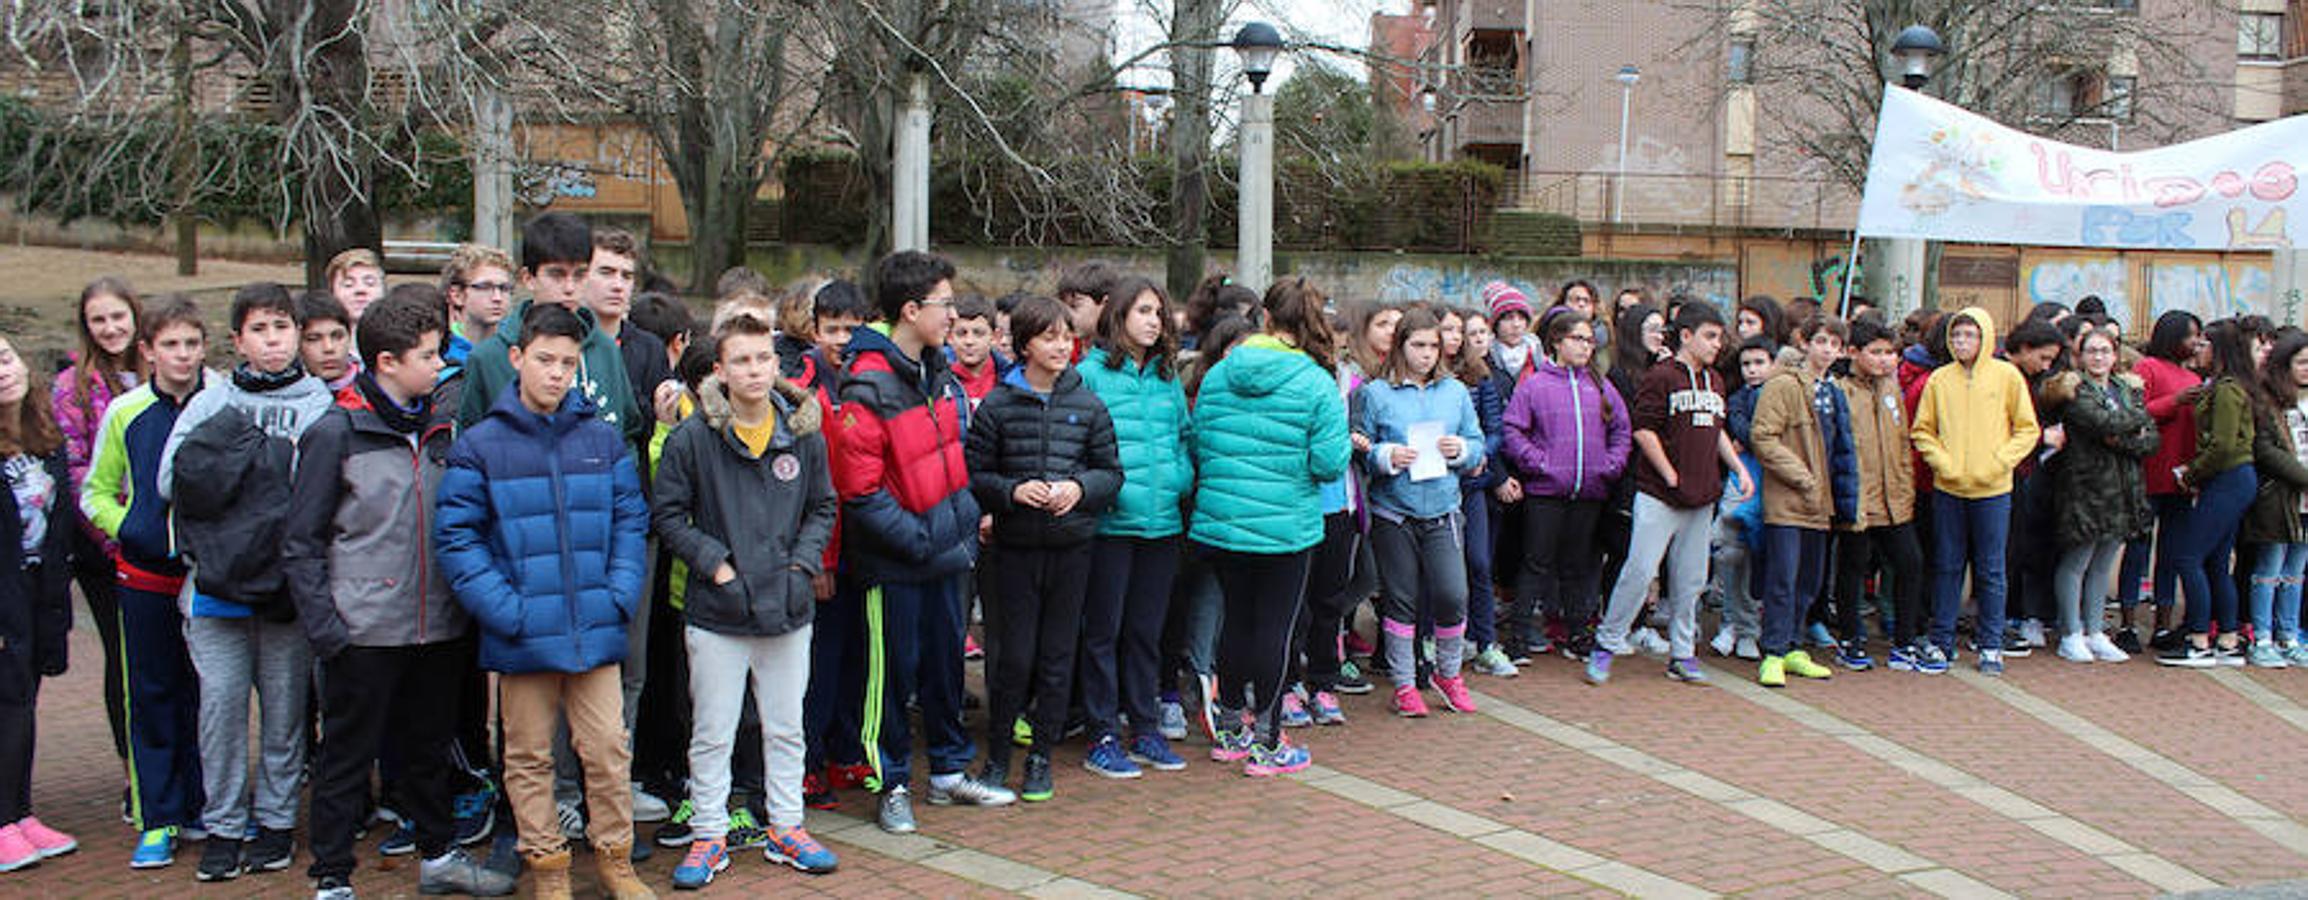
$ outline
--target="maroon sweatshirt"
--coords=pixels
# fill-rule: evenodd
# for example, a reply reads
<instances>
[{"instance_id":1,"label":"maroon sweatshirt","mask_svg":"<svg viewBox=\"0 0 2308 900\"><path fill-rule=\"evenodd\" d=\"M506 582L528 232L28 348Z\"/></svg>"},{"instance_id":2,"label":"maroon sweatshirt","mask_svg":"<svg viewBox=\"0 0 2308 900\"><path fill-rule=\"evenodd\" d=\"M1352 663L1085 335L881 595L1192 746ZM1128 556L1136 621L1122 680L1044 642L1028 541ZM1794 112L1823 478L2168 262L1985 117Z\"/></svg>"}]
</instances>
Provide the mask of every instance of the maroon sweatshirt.
<instances>
[{"instance_id":1,"label":"maroon sweatshirt","mask_svg":"<svg viewBox=\"0 0 2308 900\"><path fill-rule=\"evenodd\" d=\"M1635 431L1649 430L1659 436L1664 452L1681 477L1677 487L1668 488L1664 476L1638 446L1633 454L1637 490L1677 508L1695 508L1714 504L1721 497L1723 473L1719 453L1719 438L1726 420L1726 399L1715 371L1710 367L1692 369L1678 356L1649 367L1638 384L1630 422Z\"/></svg>"}]
</instances>

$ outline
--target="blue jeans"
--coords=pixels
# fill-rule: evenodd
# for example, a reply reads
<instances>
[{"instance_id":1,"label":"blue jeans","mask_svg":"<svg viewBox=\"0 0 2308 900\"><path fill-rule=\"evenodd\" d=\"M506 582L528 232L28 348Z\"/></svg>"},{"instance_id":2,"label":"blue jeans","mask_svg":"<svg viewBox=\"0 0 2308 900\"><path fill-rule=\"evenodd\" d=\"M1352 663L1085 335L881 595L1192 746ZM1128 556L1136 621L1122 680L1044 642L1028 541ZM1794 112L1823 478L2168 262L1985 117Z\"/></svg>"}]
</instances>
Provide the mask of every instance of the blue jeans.
<instances>
[{"instance_id":1,"label":"blue jeans","mask_svg":"<svg viewBox=\"0 0 2308 900\"><path fill-rule=\"evenodd\" d=\"M2181 535L2195 501L2187 493L2151 495L2149 501L2155 515L2155 553L2152 568L2152 599L2159 610L2169 610L2177 600L2178 571L2174 561ZM2125 577L2134 584L2135 602L2138 576L2127 557ZM2144 540L2138 543L2143 548L2139 551L2144 557L2148 541Z\"/></svg>"},{"instance_id":2,"label":"blue jeans","mask_svg":"<svg viewBox=\"0 0 2308 900\"><path fill-rule=\"evenodd\" d=\"M2251 583L2251 619L2256 639L2271 639L2287 642L2296 639L2304 574L2308 572L2308 543L2261 544Z\"/></svg>"},{"instance_id":3,"label":"blue jeans","mask_svg":"<svg viewBox=\"0 0 2308 900\"><path fill-rule=\"evenodd\" d=\"M2186 600L2186 634L2207 634L2215 620L2223 634L2235 633L2239 627L2237 588L2228 561L2234 549L2241 522L2254 499L2258 483L2254 467L2247 463L2221 473L2202 485L2193 510L2175 541L2174 563Z\"/></svg>"},{"instance_id":4,"label":"blue jeans","mask_svg":"<svg viewBox=\"0 0 2308 900\"><path fill-rule=\"evenodd\" d=\"M1466 638L1472 647L1480 648L1496 642L1496 596L1492 568L1495 533L1493 526L1493 500L1486 491L1468 491L1462 499L1462 515L1465 531L1465 560L1468 579Z\"/></svg>"},{"instance_id":5,"label":"blue jeans","mask_svg":"<svg viewBox=\"0 0 2308 900\"><path fill-rule=\"evenodd\" d=\"M1764 588L1762 602L1760 650L1766 656L1781 656L1794 649L1797 630L1803 626L1812 601L1819 595L1825 574L1829 531L1790 526L1766 525L1763 530L1762 565Z\"/></svg>"},{"instance_id":6,"label":"blue jeans","mask_svg":"<svg viewBox=\"0 0 2308 900\"><path fill-rule=\"evenodd\" d=\"M1952 655L1954 648L1954 629L1960 606L1966 564L1970 566L1978 612L1975 635L1980 648L2000 650L2006 622L2006 549L2012 499L2009 493L1978 499L1961 498L1935 489L1932 498L1933 513L1932 560L1934 579L1930 641Z\"/></svg>"}]
</instances>

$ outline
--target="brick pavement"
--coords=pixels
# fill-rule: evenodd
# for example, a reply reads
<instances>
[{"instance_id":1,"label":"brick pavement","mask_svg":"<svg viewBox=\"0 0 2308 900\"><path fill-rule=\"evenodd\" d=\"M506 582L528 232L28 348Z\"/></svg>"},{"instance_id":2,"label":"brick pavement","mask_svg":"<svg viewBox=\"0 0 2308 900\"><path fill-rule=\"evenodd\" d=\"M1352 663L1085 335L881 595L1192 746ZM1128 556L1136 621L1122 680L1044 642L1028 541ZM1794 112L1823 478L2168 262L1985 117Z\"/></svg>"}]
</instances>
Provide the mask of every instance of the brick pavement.
<instances>
[{"instance_id":1,"label":"brick pavement","mask_svg":"<svg viewBox=\"0 0 2308 900\"><path fill-rule=\"evenodd\" d=\"M1079 746L1060 749L1058 795L1052 803L994 811L920 807L922 836L895 842L856 822L872 813L866 797L849 796L840 815L812 821L843 858L842 872L812 879L743 854L712 892L937 897L1114 892L1144 895L1604 895L1639 884L1745 896L1957 896L1983 886L2021 896L2142 896L2156 889L2112 860L2118 850L2232 887L2308 877L2308 856L2246 826L2220 792L2174 786L1964 679L1843 671L1827 684L1800 683L1770 698L1667 683L1653 661L1627 658L1604 689L1579 684L1574 664L1546 659L1512 681L1475 676L1474 686L1499 705L1483 714L1404 721L1388 716L1383 694L1348 699L1349 726L1297 732L1322 768L1306 779L1255 783L1206 760L1200 739L1187 741L1188 772L1109 782L1082 771ZM2075 666L2042 654L2012 663L2007 686L2273 811L2286 829L2308 827L2308 784L2296 776L2308 730L2213 677L2153 665ZM103 727L92 630L76 632L74 672L46 686L34 799L44 819L83 838L84 851L0 878L0 895L51 897L307 897L302 869L205 886L191 879L192 852L171 869L134 873L124 866L132 836L116 817L120 774ZM368 897L413 895L409 867L376 860L371 839L356 883ZM2308 670L2237 673L2291 709L2308 710ZM642 870L662 886L675 860L662 850ZM1767 825L1782 805L1803 811L1811 824ZM1710 660L1718 679L1746 676L1748 665Z\"/></svg>"}]
</instances>

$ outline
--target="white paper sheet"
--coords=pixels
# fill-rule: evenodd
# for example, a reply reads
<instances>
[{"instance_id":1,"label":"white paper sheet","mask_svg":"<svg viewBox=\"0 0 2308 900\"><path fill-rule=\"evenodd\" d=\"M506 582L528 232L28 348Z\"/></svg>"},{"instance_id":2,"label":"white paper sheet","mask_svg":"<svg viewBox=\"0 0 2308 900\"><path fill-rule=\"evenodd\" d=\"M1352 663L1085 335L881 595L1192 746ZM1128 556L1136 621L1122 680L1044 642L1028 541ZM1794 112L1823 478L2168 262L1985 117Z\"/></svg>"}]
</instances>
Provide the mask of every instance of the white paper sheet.
<instances>
[{"instance_id":1,"label":"white paper sheet","mask_svg":"<svg viewBox=\"0 0 2308 900\"><path fill-rule=\"evenodd\" d=\"M1443 477L1448 474L1448 464L1439 448L1439 441L1447 433L1444 423L1437 421L1424 421L1411 424L1407 429L1405 444L1416 450L1418 454L1409 467L1408 474L1412 481L1425 481Z\"/></svg>"}]
</instances>

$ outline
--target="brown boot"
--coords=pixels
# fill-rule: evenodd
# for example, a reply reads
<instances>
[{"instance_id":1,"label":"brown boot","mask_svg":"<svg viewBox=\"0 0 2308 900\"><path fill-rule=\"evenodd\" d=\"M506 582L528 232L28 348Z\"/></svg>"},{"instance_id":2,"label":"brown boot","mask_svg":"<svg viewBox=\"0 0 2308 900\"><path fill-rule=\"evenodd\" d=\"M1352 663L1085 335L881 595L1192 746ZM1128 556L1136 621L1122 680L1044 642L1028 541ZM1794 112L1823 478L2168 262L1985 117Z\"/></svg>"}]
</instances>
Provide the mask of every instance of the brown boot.
<instances>
[{"instance_id":1,"label":"brown boot","mask_svg":"<svg viewBox=\"0 0 2308 900\"><path fill-rule=\"evenodd\" d=\"M531 853L527 859L527 866L531 873L533 896L538 900L571 900L572 894L570 869L571 865L571 856L567 848L553 853Z\"/></svg>"},{"instance_id":2,"label":"brown boot","mask_svg":"<svg viewBox=\"0 0 2308 900\"><path fill-rule=\"evenodd\" d=\"M631 846L627 844L606 845L596 845L595 853L603 892L615 900L655 900L656 896L639 878L631 862Z\"/></svg>"}]
</instances>

